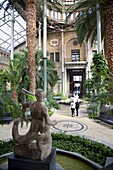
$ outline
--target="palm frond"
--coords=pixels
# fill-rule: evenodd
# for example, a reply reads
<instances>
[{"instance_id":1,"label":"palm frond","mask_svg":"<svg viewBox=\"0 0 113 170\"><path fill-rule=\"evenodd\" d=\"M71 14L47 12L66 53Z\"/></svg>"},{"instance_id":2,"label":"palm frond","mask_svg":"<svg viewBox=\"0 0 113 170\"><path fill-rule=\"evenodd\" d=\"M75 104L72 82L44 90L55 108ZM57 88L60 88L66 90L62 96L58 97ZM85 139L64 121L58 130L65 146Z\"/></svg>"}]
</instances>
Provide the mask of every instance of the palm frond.
<instances>
[{"instance_id":1,"label":"palm frond","mask_svg":"<svg viewBox=\"0 0 113 170\"><path fill-rule=\"evenodd\" d=\"M49 10L53 10L61 13L66 11L64 3L61 1L56 1L58 2L49 0L47 2L47 6Z\"/></svg>"}]
</instances>

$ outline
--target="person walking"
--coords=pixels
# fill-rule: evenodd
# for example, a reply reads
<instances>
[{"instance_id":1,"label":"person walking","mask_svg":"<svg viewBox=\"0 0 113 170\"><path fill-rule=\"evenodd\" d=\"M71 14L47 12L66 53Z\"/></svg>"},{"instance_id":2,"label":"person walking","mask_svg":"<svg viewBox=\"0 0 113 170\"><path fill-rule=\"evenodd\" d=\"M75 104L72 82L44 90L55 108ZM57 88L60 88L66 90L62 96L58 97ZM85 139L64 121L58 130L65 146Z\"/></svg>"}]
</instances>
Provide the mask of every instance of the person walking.
<instances>
[{"instance_id":1,"label":"person walking","mask_svg":"<svg viewBox=\"0 0 113 170\"><path fill-rule=\"evenodd\" d=\"M75 101L73 99L71 102L71 110L72 118L75 114Z\"/></svg>"},{"instance_id":2,"label":"person walking","mask_svg":"<svg viewBox=\"0 0 113 170\"><path fill-rule=\"evenodd\" d=\"M76 114L77 117L78 115L79 105L80 105L78 101L78 99L75 104Z\"/></svg>"}]
</instances>

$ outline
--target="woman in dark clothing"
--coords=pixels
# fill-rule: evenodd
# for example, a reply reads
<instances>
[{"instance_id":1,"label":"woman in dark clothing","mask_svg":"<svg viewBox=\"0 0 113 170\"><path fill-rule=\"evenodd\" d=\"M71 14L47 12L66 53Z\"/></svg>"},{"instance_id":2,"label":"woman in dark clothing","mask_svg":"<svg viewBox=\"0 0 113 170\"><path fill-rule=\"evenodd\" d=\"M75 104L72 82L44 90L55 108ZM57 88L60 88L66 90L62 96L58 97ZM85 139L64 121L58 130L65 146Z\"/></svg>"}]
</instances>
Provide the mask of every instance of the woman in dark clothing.
<instances>
[{"instance_id":1,"label":"woman in dark clothing","mask_svg":"<svg viewBox=\"0 0 113 170\"><path fill-rule=\"evenodd\" d=\"M78 99L76 103L75 103L76 115L77 116L78 116L79 104Z\"/></svg>"}]
</instances>

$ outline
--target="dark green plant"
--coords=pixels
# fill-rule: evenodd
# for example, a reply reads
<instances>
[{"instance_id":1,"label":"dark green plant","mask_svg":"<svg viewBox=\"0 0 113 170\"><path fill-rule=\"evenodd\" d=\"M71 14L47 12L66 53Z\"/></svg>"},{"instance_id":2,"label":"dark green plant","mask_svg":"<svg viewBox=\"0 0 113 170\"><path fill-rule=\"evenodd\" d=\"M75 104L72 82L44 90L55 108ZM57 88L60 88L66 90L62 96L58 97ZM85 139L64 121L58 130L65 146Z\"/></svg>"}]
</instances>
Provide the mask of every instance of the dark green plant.
<instances>
[{"instance_id":1,"label":"dark green plant","mask_svg":"<svg viewBox=\"0 0 113 170\"><path fill-rule=\"evenodd\" d=\"M2 155L13 151L13 146L14 148L15 142L13 140L7 141L0 140L0 155Z\"/></svg>"},{"instance_id":2,"label":"dark green plant","mask_svg":"<svg viewBox=\"0 0 113 170\"><path fill-rule=\"evenodd\" d=\"M0 94L1 102L0 106L2 111L4 111L13 112L14 117L18 117L15 115L18 115L19 116L21 111L20 104L18 104L22 102L22 95L21 91L23 87L24 88L27 90L29 90L30 81L28 73L28 50L26 49L21 49L18 53L14 55L14 60L9 62L8 69L9 70L1 70L0 73ZM36 69L38 70L36 76L37 88L42 88L43 90L43 52L38 50L37 49L36 56ZM55 65L52 61L48 60L47 61L47 68L48 80L47 80L49 87L52 87L49 89L53 89L58 80L57 72L56 69ZM17 103L12 101L12 95L13 91L17 91L17 93L16 97L19 102L17 105ZM50 107L53 107L58 108L58 104L54 101L50 99ZM10 82L11 84L11 89L7 91L6 90L6 82ZM28 98L26 98L29 100L32 100ZM17 111L16 109L17 106ZM19 95L19 99L18 97ZM5 111L4 109L5 107ZM53 82L55 83L52 83Z\"/></svg>"},{"instance_id":3,"label":"dark green plant","mask_svg":"<svg viewBox=\"0 0 113 170\"><path fill-rule=\"evenodd\" d=\"M3 112L0 112L0 116L4 116L5 112L11 112L13 117L16 118L20 116L21 112L21 105L17 104L12 98L10 93L6 92L7 93L2 93L0 96L1 99L2 97L2 106Z\"/></svg>"},{"instance_id":4,"label":"dark green plant","mask_svg":"<svg viewBox=\"0 0 113 170\"><path fill-rule=\"evenodd\" d=\"M109 72L107 62L104 55L101 53L97 54L96 54L93 56L91 68L91 78L86 81L86 86L90 89L88 89L91 93L92 95L103 94L107 93L110 86L109 81L108 83L109 77Z\"/></svg>"},{"instance_id":5,"label":"dark green plant","mask_svg":"<svg viewBox=\"0 0 113 170\"><path fill-rule=\"evenodd\" d=\"M37 68L35 69L37 69L36 80L37 87L39 88L39 87L43 89L44 79L44 67L43 63L44 65L43 58L43 51L41 50L37 50L36 55L36 64ZM56 67L54 62L48 59L47 60L47 83L49 91L51 88L51 92L53 92L53 89L56 84L58 81L59 80L60 80L57 74L57 72ZM46 54L49 55L49 53Z\"/></svg>"},{"instance_id":6,"label":"dark green plant","mask_svg":"<svg viewBox=\"0 0 113 170\"><path fill-rule=\"evenodd\" d=\"M53 94L52 94L50 90L48 93L47 91L47 101L48 103L47 104L50 111L52 108L59 109L59 104L58 103L54 98Z\"/></svg>"},{"instance_id":7,"label":"dark green plant","mask_svg":"<svg viewBox=\"0 0 113 170\"><path fill-rule=\"evenodd\" d=\"M104 144L92 141L83 137L78 136L66 135L64 133L62 134L54 134L53 132L52 136L53 142L53 146L57 148L69 151L78 153L91 160L99 164L104 166L106 161L106 157L112 157L113 155L113 150L109 147L105 146Z\"/></svg>"},{"instance_id":8,"label":"dark green plant","mask_svg":"<svg viewBox=\"0 0 113 170\"><path fill-rule=\"evenodd\" d=\"M4 112L12 112L14 117L16 117L20 116L20 112L21 112L20 106L18 102L18 95L17 91L19 86L20 81L21 83L21 78L23 74L23 70L25 65L25 63L23 67L23 58L19 58L18 54L16 54L14 55L14 59L13 61L9 61L8 66L9 67L5 70L1 70L0 73L1 74L0 79L0 97L2 98L3 108ZM7 90L7 81L10 85L10 86Z\"/></svg>"},{"instance_id":9,"label":"dark green plant","mask_svg":"<svg viewBox=\"0 0 113 170\"><path fill-rule=\"evenodd\" d=\"M68 19L71 15L72 13L80 11L77 16L75 21L74 22L74 27L76 31L78 39L78 41L80 44L81 45L86 37L86 41L88 41L89 38L91 38L91 45L93 45L93 44L97 38L96 35L97 37L97 19L96 14L97 16L96 11L97 13L96 5L97 1L85 0L86 1L81 0L76 3L75 3L68 8L66 14L67 12L67 21ZM101 8L100 7L101 19L102 25L102 29L104 25L104 13L101 12L103 12ZM103 28L102 30L102 39L104 34L103 33L104 29Z\"/></svg>"},{"instance_id":10,"label":"dark green plant","mask_svg":"<svg viewBox=\"0 0 113 170\"><path fill-rule=\"evenodd\" d=\"M104 55L101 53L97 54L95 54L92 61L91 70L91 78L87 80L85 84L88 90L88 95L90 106L89 106L92 111L92 112L89 116L93 118L94 117L98 116L99 113L102 105L105 104L111 104L112 102L111 98L109 94L109 90L112 86L112 84L109 80L109 71L108 67L107 62Z\"/></svg>"},{"instance_id":11,"label":"dark green plant","mask_svg":"<svg viewBox=\"0 0 113 170\"><path fill-rule=\"evenodd\" d=\"M0 76L1 74L0 79L0 105L1 109L0 116L4 116L5 112L12 112L12 114L14 117L18 117L20 114L20 106L12 99L12 95L11 90L8 90L7 92L6 87L7 77L5 73L5 71L1 70L0 71Z\"/></svg>"},{"instance_id":12,"label":"dark green plant","mask_svg":"<svg viewBox=\"0 0 113 170\"><path fill-rule=\"evenodd\" d=\"M74 152L78 153L91 160L103 166L104 166L106 161L106 157L113 157L113 149L112 149L109 147L104 145L104 144L97 142L95 142L89 139L87 139L83 137L77 136L67 135L64 133L57 134L53 133L52 134L52 146L54 147L68 151ZM12 140L8 141L0 141L0 155L8 153L8 152L12 152L15 144L16 143Z\"/></svg>"},{"instance_id":13,"label":"dark green plant","mask_svg":"<svg viewBox=\"0 0 113 170\"><path fill-rule=\"evenodd\" d=\"M29 84L28 67L28 61L27 59L28 53L27 49L22 49L22 51L21 49L17 55L16 53L16 57L19 58L20 58L21 61L23 61L22 67L23 69L23 73L24 73L22 77L22 79L19 85L18 92L20 97L19 100L21 103L21 89L24 88L28 90L29 90ZM43 89L44 80L44 76L43 73L44 75L43 59L43 51L41 50L37 50L35 55L36 61L36 88L41 88ZM58 77L55 64L50 60L47 59L47 78L48 88L52 90L50 91L53 91L53 87L55 86L59 79L59 77ZM48 55L49 55L48 51L47 54Z\"/></svg>"},{"instance_id":14,"label":"dark green plant","mask_svg":"<svg viewBox=\"0 0 113 170\"><path fill-rule=\"evenodd\" d=\"M94 101L94 97L92 101L90 97L91 102L90 100L90 106L89 104L88 110L92 111L90 112L88 112L88 114L89 118L93 118L93 119L97 117L99 115L100 109L100 102L97 100Z\"/></svg>"}]
</instances>

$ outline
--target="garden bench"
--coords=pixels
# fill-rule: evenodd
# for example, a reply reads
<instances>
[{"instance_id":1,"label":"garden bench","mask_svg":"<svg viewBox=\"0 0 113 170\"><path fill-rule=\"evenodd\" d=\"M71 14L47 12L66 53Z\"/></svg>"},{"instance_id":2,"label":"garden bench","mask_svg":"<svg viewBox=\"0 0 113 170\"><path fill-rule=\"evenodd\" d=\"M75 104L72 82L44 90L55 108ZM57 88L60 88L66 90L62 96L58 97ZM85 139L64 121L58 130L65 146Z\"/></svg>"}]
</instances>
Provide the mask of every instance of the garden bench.
<instances>
[{"instance_id":1,"label":"garden bench","mask_svg":"<svg viewBox=\"0 0 113 170\"><path fill-rule=\"evenodd\" d=\"M110 125L113 125L113 114L112 113L100 112L99 116L95 119L97 119ZM97 122L99 122L98 120Z\"/></svg>"},{"instance_id":2,"label":"garden bench","mask_svg":"<svg viewBox=\"0 0 113 170\"><path fill-rule=\"evenodd\" d=\"M0 124L8 124L12 121L13 121L12 113L11 112L8 112L4 113L5 114L1 117L0 115Z\"/></svg>"}]
</instances>

